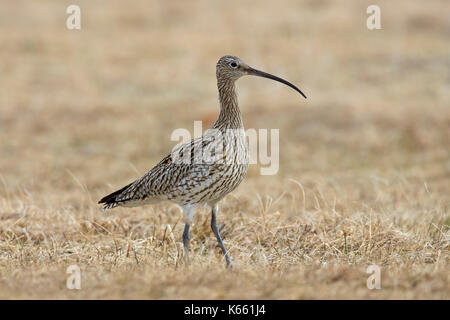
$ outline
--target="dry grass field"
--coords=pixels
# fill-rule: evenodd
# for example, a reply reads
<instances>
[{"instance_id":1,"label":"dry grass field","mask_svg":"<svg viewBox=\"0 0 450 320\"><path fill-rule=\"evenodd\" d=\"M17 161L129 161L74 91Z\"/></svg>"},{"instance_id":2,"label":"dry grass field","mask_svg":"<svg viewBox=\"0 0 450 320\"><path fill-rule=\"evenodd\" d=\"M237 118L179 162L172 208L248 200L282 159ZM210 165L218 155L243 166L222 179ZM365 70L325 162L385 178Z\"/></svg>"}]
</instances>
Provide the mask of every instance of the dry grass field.
<instances>
[{"instance_id":1,"label":"dry grass field","mask_svg":"<svg viewBox=\"0 0 450 320\"><path fill-rule=\"evenodd\" d=\"M366 29L366 8L375 1L289 0L285 1L129 1L43 1L6 0L0 7L0 299L52 299L354 299L450 299L450 1L376 1L381 8L381 30ZM197 212L192 229L191 266L184 266L181 236L184 224L181 208L171 203L102 212L97 202L101 197L142 175L177 144L169 139L174 128L193 129L193 120L202 120L205 130L219 114L214 64L224 54L235 54L254 67L280 76L299 86L309 96L307 101L287 87L265 79L247 77L238 81L238 91L246 128L280 129L279 174L262 177L259 165L252 165L244 184L222 201L218 221L235 267L229 271L209 226L210 214L206 208ZM80 5L82 30L66 29L66 7L73 3ZM81 267L82 290L66 289L67 269L71 264ZM366 286L368 265L381 267L381 290L369 290Z\"/></svg>"}]
</instances>

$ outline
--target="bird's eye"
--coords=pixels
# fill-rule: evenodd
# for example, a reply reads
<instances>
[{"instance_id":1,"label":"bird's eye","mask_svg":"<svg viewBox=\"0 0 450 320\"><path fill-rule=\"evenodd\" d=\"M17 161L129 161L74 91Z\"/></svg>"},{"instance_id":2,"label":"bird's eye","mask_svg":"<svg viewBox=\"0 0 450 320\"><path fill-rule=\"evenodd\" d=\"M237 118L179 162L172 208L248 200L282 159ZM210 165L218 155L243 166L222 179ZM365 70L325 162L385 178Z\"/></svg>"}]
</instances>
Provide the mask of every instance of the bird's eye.
<instances>
[{"instance_id":1,"label":"bird's eye","mask_svg":"<svg viewBox=\"0 0 450 320\"><path fill-rule=\"evenodd\" d=\"M236 62L232 62L231 64L230 62L230 66L233 68L237 68L237 63Z\"/></svg>"}]
</instances>

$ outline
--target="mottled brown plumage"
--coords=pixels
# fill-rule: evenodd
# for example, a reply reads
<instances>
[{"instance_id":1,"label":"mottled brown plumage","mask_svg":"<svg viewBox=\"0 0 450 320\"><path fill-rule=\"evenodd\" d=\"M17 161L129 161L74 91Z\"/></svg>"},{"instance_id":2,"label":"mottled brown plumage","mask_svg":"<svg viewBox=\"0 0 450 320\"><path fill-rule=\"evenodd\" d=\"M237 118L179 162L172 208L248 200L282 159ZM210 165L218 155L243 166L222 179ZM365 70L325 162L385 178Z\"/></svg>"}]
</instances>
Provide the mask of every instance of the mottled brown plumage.
<instances>
[{"instance_id":1,"label":"mottled brown plumage","mask_svg":"<svg viewBox=\"0 0 450 320\"><path fill-rule=\"evenodd\" d=\"M186 259L188 259L189 237L189 227L196 209L199 205L209 205L212 209L211 227L227 260L227 265L231 265L227 252L222 242L216 222L216 213L218 209L218 202L240 184L246 175L249 162L249 152L241 114L238 104L235 88L235 81L244 75L254 75L269 78L287 84L302 94L300 90L285 80L257 70L250 67L237 57L231 56L224 56L217 62L216 73L220 105L220 114L212 128L206 131L204 135L176 148L141 178L122 188L102 198L99 202L104 204L104 209L110 209L119 206L131 207L155 203L166 200L172 201L182 206L185 213L185 227L183 238Z\"/></svg>"}]
</instances>

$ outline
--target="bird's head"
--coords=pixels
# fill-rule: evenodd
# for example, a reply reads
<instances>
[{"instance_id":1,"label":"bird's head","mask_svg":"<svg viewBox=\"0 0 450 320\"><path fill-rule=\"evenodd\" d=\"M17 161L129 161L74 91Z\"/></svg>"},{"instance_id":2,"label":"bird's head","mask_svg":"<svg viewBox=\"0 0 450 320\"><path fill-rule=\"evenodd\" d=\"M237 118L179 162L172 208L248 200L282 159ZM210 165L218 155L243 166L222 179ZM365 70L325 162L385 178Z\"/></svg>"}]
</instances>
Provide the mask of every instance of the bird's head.
<instances>
[{"instance_id":1,"label":"bird's head","mask_svg":"<svg viewBox=\"0 0 450 320\"><path fill-rule=\"evenodd\" d=\"M219 81L236 81L241 77L245 75L250 75L268 78L282 83L292 88L301 94L305 99L306 97L302 91L295 86L291 83L283 79L265 72L255 69L249 66L239 58L234 56L227 55L220 58L217 64L216 69L216 76Z\"/></svg>"}]
</instances>

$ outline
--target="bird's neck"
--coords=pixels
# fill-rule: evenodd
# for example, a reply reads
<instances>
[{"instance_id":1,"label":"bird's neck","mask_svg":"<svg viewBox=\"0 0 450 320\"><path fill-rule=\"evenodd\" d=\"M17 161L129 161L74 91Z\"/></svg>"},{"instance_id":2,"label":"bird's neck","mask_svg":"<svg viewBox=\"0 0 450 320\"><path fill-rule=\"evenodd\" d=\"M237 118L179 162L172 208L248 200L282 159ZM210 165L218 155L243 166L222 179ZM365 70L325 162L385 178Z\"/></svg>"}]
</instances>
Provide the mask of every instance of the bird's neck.
<instances>
[{"instance_id":1,"label":"bird's neck","mask_svg":"<svg viewBox=\"0 0 450 320\"><path fill-rule=\"evenodd\" d=\"M218 85L220 108L220 113L218 118L213 127L213 128L218 129L244 129L242 117L238 104L237 96L235 88L235 82L230 80L224 80L218 79Z\"/></svg>"}]
</instances>

